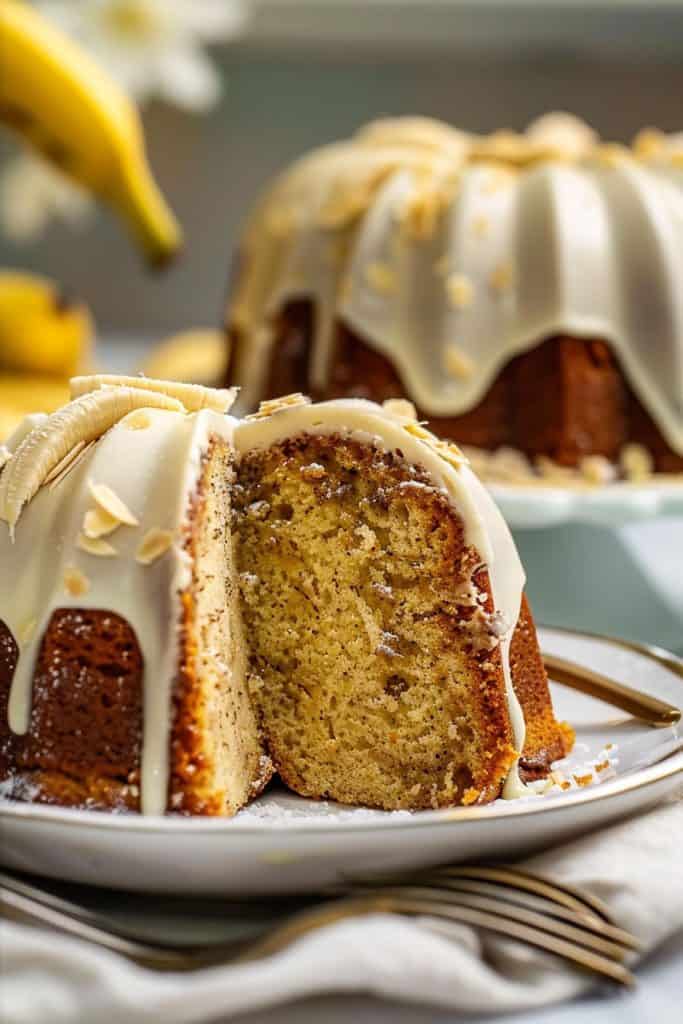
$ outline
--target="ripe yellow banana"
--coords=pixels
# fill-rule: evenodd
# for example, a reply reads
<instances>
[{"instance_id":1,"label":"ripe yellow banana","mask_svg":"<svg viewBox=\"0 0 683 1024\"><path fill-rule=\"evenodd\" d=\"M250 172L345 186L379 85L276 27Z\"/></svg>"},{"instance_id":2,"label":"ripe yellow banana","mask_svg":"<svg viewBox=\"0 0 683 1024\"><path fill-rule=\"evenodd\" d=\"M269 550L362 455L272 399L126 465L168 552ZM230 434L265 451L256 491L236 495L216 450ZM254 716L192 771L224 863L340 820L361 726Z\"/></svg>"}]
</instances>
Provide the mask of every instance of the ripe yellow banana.
<instances>
[{"instance_id":1,"label":"ripe yellow banana","mask_svg":"<svg viewBox=\"0 0 683 1024\"><path fill-rule=\"evenodd\" d=\"M93 325L89 311L83 303L70 299L56 284L45 278L18 271L0 271L0 372L4 371L61 377L65 378L88 368L93 336Z\"/></svg>"},{"instance_id":2,"label":"ripe yellow banana","mask_svg":"<svg viewBox=\"0 0 683 1024\"><path fill-rule=\"evenodd\" d=\"M172 397L182 403L185 411L193 413L207 408L220 413L226 413L233 405L236 395L236 389L215 389L193 384L148 378L143 376L131 376L107 374L96 374L88 376L75 377L70 380L71 397L75 399L88 394L98 393L102 389L144 389L145 393L152 392Z\"/></svg>"},{"instance_id":3,"label":"ripe yellow banana","mask_svg":"<svg viewBox=\"0 0 683 1024\"><path fill-rule=\"evenodd\" d=\"M159 343L149 354L141 367L142 372L150 377L189 382L209 386L216 386L225 380L229 347L229 343L224 331L208 328L194 328L177 334Z\"/></svg>"},{"instance_id":4,"label":"ripe yellow banana","mask_svg":"<svg viewBox=\"0 0 683 1024\"><path fill-rule=\"evenodd\" d=\"M14 375L0 373L0 441L13 449L17 446L20 435L16 432L20 425L38 408L50 413L69 401L68 381L55 378Z\"/></svg>"},{"instance_id":5,"label":"ripe yellow banana","mask_svg":"<svg viewBox=\"0 0 683 1024\"><path fill-rule=\"evenodd\" d=\"M0 0L0 120L16 131L66 174L79 182L119 213L142 246L150 263L165 264L178 250L181 239L180 229L154 182L146 159L141 124L135 107L117 85L77 45L21 0Z\"/></svg>"}]
</instances>

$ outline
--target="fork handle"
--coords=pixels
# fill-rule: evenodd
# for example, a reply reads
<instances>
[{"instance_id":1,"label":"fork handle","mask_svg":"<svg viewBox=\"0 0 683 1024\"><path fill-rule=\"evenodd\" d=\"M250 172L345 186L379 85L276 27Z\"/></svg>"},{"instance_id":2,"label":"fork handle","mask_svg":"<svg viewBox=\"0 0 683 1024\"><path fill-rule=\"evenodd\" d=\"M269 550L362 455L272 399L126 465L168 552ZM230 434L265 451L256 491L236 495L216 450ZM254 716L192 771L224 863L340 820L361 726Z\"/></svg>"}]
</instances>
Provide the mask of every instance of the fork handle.
<instances>
[{"instance_id":1,"label":"fork handle","mask_svg":"<svg viewBox=\"0 0 683 1024\"><path fill-rule=\"evenodd\" d=\"M34 926L47 927L123 955L141 965L164 970L180 970L187 967L187 958L174 951L166 951L114 934L42 904L35 900L2 887L0 891L0 918Z\"/></svg>"},{"instance_id":2,"label":"fork handle","mask_svg":"<svg viewBox=\"0 0 683 1024\"><path fill-rule=\"evenodd\" d=\"M554 680L571 688L612 705L656 728L670 727L681 720L681 709L649 695L638 691L591 669L581 666L552 654L544 653L543 658L547 670Z\"/></svg>"}]
</instances>

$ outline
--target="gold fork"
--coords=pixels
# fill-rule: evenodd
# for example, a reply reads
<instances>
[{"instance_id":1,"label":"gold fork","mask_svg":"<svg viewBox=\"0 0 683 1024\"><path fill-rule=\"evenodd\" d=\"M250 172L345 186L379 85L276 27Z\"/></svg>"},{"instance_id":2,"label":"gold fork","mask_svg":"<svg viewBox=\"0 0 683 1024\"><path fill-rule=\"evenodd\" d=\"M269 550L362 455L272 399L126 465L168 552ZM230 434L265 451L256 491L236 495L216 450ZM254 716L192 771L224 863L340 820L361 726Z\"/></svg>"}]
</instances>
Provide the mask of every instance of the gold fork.
<instances>
[{"instance_id":1,"label":"gold fork","mask_svg":"<svg viewBox=\"0 0 683 1024\"><path fill-rule=\"evenodd\" d=\"M682 714L681 709L586 667L552 654L544 653L543 658L546 669L552 679L573 689L610 704L622 710L656 728L669 727L679 722ZM665 662L657 658L668 668L683 676L683 664L675 663L671 657ZM624 642L623 646L642 652L642 648Z\"/></svg>"},{"instance_id":2,"label":"gold fork","mask_svg":"<svg viewBox=\"0 0 683 1024\"><path fill-rule=\"evenodd\" d=\"M304 936L339 921L375 913L390 913L406 917L437 920L443 934L458 936L457 926L464 924L522 942L558 956L584 970L627 986L636 981L623 961L639 947L637 940L610 920L609 910L588 894L573 891L511 867L459 866L428 870L381 880L353 881L335 890L324 902L300 911L257 938L190 947L169 943L142 942L121 930L106 926L103 918L81 906L61 899L35 885L5 873L0 873L0 908L2 915L19 921L42 924L112 950L146 966L160 970L188 970L221 963L252 961L276 954Z\"/></svg>"}]
</instances>

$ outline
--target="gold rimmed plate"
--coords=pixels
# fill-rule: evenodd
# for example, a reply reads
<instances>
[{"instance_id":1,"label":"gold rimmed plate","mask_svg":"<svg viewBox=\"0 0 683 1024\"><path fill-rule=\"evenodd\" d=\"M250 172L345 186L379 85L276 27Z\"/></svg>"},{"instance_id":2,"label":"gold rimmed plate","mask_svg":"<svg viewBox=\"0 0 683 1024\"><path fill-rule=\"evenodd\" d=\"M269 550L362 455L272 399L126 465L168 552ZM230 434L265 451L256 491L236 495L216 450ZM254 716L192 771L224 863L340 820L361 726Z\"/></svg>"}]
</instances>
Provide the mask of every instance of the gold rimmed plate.
<instances>
[{"instance_id":1,"label":"gold rimmed plate","mask_svg":"<svg viewBox=\"0 0 683 1024\"><path fill-rule=\"evenodd\" d=\"M557 766L554 787L547 795L451 810L389 813L305 800L275 787L234 819L146 818L0 801L0 863L7 867L71 881L131 890L196 894L221 893L242 896L259 893L316 891L355 875L425 867L441 863L495 858L508 860L606 826L626 816L645 811L683 784L683 730L679 724L654 730L612 706L553 682L553 697L558 717L571 721L578 739L571 757ZM617 641L563 630L541 629L543 651L558 658L576 662L677 707L683 705L683 662L665 652L630 648Z\"/></svg>"}]
</instances>

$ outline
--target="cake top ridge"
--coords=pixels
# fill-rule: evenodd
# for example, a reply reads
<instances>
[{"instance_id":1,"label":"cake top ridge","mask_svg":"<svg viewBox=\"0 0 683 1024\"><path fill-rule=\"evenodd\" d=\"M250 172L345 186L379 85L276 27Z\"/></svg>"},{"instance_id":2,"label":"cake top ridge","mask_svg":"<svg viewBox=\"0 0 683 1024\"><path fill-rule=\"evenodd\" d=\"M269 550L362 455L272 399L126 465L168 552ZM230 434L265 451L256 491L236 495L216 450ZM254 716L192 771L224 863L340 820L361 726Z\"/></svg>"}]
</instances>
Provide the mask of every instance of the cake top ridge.
<instances>
[{"instance_id":1,"label":"cake top ridge","mask_svg":"<svg viewBox=\"0 0 683 1024\"><path fill-rule=\"evenodd\" d=\"M543 115L532 121L524 131L500 130L485 135L461 131L435 119L416 117L385 118L371 122L360 130L354 138L358 146L376 146L405 145L431 151L435 158L449 159L461 164L489 161L519 169L550 160L574 162L593 160L611 165L620 157L645 162L659 160L683 167L683 135L665 133L653 128L640 130L629 146L604 140L584 121L571 113L556 111Z\"/></svg>"},{"instance_id":2,"label":"cake top ridge","mask_svg":"<svg viewBox=\"0 0 683 1024\"><path fill-rule=\"evenodd\" d=\"M70 467L86 446L98 440L113 426L136 410L161 409L185 415L207 409L226 414L235 400L236 389L213 389L200 386L146 378L109 375L88 376L71 379L72 401L48 417L29 417L10 441L0 469L0 519L8 523L12 534L23 508L44 484L50 484Z\"/></svg>"},{"instance_id":3,"label":"cake top ridge","mask_svg":"<svg viewBox=\"0 0 683 1024\"><path fill-rule=\"evenodd\" d=\"M673 450L683 454L683 218L683 135L643 130L630 146L603 142L589 126L568 114L547 114L522 133L500 132L478 137L426 118L396 118L372 122L348 141L330 144L300 159L280 176L252 213L241 244L241 270L226 318L240 336L239 373L244 408L261 395L277 333L276 314L290 302L308 300L315 308L313 345L308 366L311 390L325 394L339 321L390 362L413 400L430 416L457 416L477 406L506 362L558 333L609 342L631 386Z\"/></svg>"}]
</instances>

